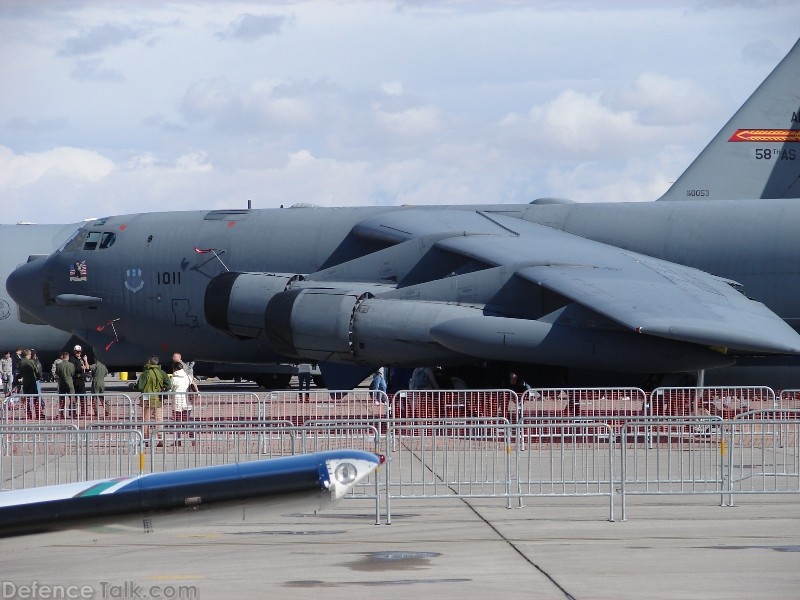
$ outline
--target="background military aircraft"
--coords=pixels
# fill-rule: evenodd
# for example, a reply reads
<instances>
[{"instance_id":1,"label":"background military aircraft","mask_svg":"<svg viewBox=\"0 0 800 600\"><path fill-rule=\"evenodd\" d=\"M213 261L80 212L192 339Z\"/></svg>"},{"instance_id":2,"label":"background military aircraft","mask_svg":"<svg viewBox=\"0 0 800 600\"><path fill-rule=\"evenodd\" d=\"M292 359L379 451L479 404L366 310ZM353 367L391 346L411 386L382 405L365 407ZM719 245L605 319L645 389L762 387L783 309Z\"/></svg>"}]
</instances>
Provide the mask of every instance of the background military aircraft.
<instances>
[{"instance_id":1,"label":"background military aircraft","mask_svg":"<svg viewBox=\"0 0 800 600\"><path fill-rule=\"evenodd\" d=\"M503 385L502 374L513 370L536 384L603 383L613 378L639 384L658 382L663 376L748 363L771 369L773 386L785 386L773 377L796 373L800 351L797 258L800 254L798 180L800 44L794 48L659 202L580 204L545 199L522 205L345 208L325 209L306 205L280 210L212 210L114 216L87 222L57 253L19 268L6 281L10 295L35 316L113 353L125 343L184 352L201 360L243 362L317 360L330 387L347 389L379 365L464 367L487 366L469 373L494 374L489 382L466 378L471 385Z\"/></svg>"}]
</instances>

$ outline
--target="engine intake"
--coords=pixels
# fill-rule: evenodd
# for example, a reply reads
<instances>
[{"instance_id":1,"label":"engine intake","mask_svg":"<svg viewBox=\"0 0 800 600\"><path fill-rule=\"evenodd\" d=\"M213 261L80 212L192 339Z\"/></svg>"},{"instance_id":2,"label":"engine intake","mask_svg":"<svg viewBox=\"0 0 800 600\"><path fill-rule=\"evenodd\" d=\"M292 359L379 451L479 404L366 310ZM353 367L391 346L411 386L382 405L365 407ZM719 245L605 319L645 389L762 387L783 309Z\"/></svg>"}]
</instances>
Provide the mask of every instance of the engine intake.
<instances>
[{"instance_id":1,"label":"engine intake","mask_svg":"<svg viewBox=\"0 0 800 600\"><path fill-rule=\"evenodd\" d=\"M205 292L204 305L205 319L212 326L240 339L253 339L258 337L264 329L264 316L267 306L272 298L288 289L292 283L305 279L302 275L292 274L252 273L228 272L219 275L210 281Z\"/></svg>"}]
</instances>

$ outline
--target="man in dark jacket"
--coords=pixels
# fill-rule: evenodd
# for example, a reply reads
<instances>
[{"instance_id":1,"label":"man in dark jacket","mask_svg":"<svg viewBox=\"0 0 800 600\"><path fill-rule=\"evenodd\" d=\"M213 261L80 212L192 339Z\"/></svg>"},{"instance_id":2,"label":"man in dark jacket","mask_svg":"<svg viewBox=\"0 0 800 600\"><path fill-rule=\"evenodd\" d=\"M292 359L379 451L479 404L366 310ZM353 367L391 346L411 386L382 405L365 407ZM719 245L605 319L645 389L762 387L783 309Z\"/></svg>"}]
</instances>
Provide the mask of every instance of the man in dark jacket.
<instances>
[{"instance_id":1,"label":"man in dark jacket","mask_svg":"<svg viewBox=\"0 0 800 600\"><path fill-rule=\"evenodd\" d=\"M86 415L86 394L85 375L90 372L88 358L83 353L81 345L75 345L73 349L73 353L69 360L74 365L75 369L73 376L73 385L76 397L80 400L81 415Z\"/></svg>"},{"instance_id":2,"label":"man in dark jacket","mask_svg":"<svg viewBox=\"0 0 800 600\"><path fill-rule=\"evenodd\" d=\"M19 365L19 376L22 382L22 391L26 405L28 418L32 420L38 420L41 416L40 398L38 394L37 380L41 379L41 372L36 362L31 359L31 351L27 349L23 351L23 357Z\"/></svg>"},{"instance_id":3,"label":"man in dark jacket","mask_svg":"<svg viewBox=\"0 0 800 600\"><path fill-rule=\"evenodd\" d=\"M19 387L19 366L23 358L23 348L17 348L15 352L11 357L12 361L12 369L13 373L12 382L12 387Z\"/></svg>"}]
</instances>

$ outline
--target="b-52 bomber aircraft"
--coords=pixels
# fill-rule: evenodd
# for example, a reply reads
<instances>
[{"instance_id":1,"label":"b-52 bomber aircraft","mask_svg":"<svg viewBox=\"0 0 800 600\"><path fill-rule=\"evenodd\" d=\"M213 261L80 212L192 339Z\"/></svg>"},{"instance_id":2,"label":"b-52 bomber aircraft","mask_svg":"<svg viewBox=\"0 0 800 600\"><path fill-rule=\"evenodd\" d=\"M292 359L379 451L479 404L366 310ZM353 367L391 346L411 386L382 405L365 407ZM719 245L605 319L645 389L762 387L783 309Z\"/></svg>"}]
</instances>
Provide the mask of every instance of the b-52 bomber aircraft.
<instances>
[{"instance_id":1,"label":"b-52 bomber aircraft","mask_svg":"<svg viewBox=\"0 0 800 600\"><path fill-rule=\"evenodd\" d=\"M332 390L350 388L379 366L501 366L535 382L555 373L561 385L579 373L622 373L631 383L666 374L697 372L737 364L787 365L800 374L800 302L800 234L800 155L800 46L799 42L666 194L656 202L585 204L543 199L524 205L493 204L461 206L322 208L305 205L274 210L203 210L111 216L87 223L50 257L21 266L6 281L9 294L31 314L98 347L118 340L171 352L174 348L199 360L237 362L316 361Z\"/></svg>"}]
</instances>

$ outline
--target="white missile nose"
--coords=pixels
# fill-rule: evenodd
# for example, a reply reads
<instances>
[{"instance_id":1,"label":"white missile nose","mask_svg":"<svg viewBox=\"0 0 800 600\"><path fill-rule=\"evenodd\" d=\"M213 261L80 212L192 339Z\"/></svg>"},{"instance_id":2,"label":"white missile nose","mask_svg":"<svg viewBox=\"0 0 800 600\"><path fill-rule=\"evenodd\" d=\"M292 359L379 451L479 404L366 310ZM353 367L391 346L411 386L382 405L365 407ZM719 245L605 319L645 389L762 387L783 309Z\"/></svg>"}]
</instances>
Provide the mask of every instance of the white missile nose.
<instances>
[{"instance_id":1,"label":"white missile nose","mask_svg":"<svg viewBox=\"0 0 800 600\"><path fill-rule=\"evenodd\" d=\"M41 286L44 281L44 259L38 259L25 264L17 268L9 275L6 281L6 290L13 300L21 307L35 314L36 309L44 307L44 297L41 290Z\"/></svg>"}]
</instances>

